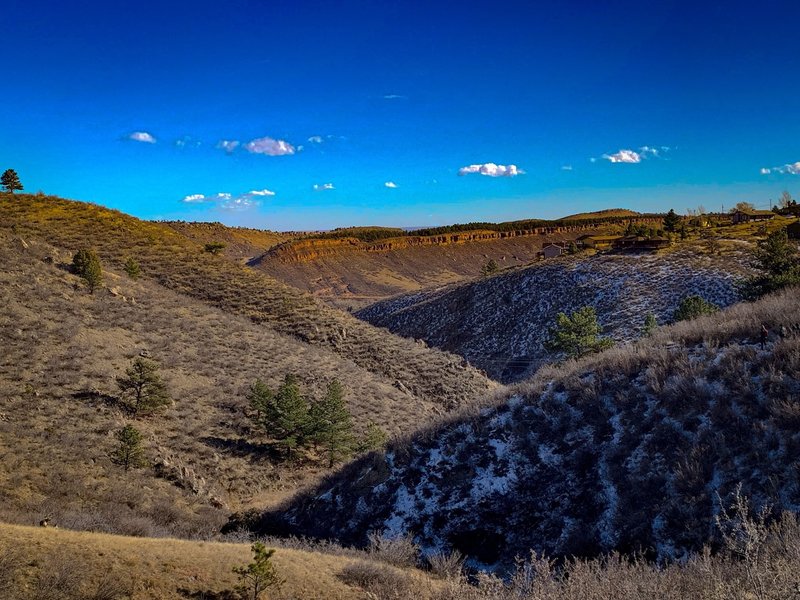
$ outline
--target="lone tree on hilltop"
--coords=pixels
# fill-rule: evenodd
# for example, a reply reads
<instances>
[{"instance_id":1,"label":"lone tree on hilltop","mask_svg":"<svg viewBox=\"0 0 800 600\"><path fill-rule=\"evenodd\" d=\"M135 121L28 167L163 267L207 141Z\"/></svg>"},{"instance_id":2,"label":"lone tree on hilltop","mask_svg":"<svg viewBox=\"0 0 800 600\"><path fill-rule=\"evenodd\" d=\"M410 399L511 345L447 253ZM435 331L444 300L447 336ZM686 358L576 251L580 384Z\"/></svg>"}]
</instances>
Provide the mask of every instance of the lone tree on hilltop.
<instances>
[{"instance_id":1,"label":"lone tree on hilltop","mask_svg":"<svg viewBox=\"0 0 800 600\"><path fill-rule=\"evenodd\" d=\"M329 384L324 398L317 402L313 403L309 411L309 419L308 436L310 441L316 445L321 446L328 458L330 468L337 461L351 456L355 445L355 438L352 432L353 427L351 415L346 406L344 399L344 390L340 382L334 379Z\"/></svg>"},{"instance_id":2,"label":"lone tree on hilltop","mask_svg":"<svg viewBox=\"0 0 800 600\"><path fill-rule=\"evenodd\" d=\"M719 307L697 295L692 295L683 299L673 314L673 321L676 322L694 319L703 315L712 314L719 311Z\"/></svg>"},{"instance_id":3,"label":"lone tree on hilltop","mask_svg":"<svg viewBox=\"0 0 800 600\"><path fill-rule=\"evenodd\" d=\"M664 230L668 232L676 232L678 229L682 221L681 217L677 215L674 209L670 209L666 216L665 216L663 220Z\"/></svg>"},{"instance_id":4,"label":"lone tree on hilltop","mask_svg":"<svg viewBox=\"0 0 800 600\"><path fill-rule=\"evenodd\" d=\"M118 378L117 383L123 394L130 398L128 403L134 417L151 413L168 405L171 401L167 389L158 372L158 365L154 362L138 356L126 371L125 376Z\"/></svg>"},{"instance_id":5,"label":"lone tree on hilltop","mask_svg":"<svg viewBox=\"0 0 800 600\"><path fill-rule=\"evenodd\" d=\"M587 306L575 311L570 315L563 313L557 314L556 325L549 330L549 339L545 342L545 346L548 351L564 353L568 358L575 358L611 347L614 343L611 339L598 337L602 330L597 320L597 316L594 307Z\"/></svg>"},{"instance_id":6,"label":"lone tree on hilltop","mask_svg":"<svg viewBox=\"0 0 800 600\"><path fill-rule=\"evenodd\" d=\"M131 468L138 468L146 466L147 462L144 456L144 450L142 446L142 435L136 428L131 425L127 425L115 434L119 444L111 454L111 458L113 462L122 466L126 472Z\"/></svg>"},{"instance_id":7,"label":"lone tree on hilltop","mask_svg":"<svg viewBox=\"0 0 800 600\"><path fill-rule=\"evenodd\" d=\"M99 258L94 250L90 249L81 249L73 256L73 272L83 279L91 295L102 282L102 268Z\"/></svg>"},{"instance_id":8,"label":"lone tree on hilltop","mask_svg":"<svg viewBox=\"0 0 800 600\"><path fill-rule=\"evenodd\" d=\"M285 581L278 576L276 568L271 559L275 552L274 548L268 550L262 542L256 542L251 546L254 556L253 561L247 565L233 568L233 573L237 575L239 580L236 590L242 598L249 600L259 600L266 589L270 587L280 587Z\"/></svg>"},{"instance_id":9,"label":"lone tree on hilltop","mask_svg":"<svg viewBox=\"0 0 800 600\"><path fill-rule=\"evenodd\" d=\"M9 192L13 194L15 190L21 191L24 189L18 175L14 169L7 169L0 177L0 184Z\"/></svg>"}]
</instances>

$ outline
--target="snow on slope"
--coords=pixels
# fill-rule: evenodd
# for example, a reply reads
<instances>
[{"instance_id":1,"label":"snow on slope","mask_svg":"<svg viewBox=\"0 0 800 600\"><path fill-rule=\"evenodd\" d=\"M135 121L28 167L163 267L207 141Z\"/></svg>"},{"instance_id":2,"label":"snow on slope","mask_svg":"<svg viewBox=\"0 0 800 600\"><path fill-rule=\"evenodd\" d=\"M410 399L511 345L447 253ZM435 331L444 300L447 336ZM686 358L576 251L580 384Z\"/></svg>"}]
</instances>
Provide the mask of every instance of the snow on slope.
<instances>
[{"instance_id":1,"label":"snow on slope","mask_svg":"<svg viewBox=\"0 0 800 600\"><path fill-rule=\"evenodd\" d=\"M743 251L721 257L699 254L688 248L664 254L603 254L592 257L556 259L469 283L399 297L375 304L357 313L359 318L403 336L423 339L430 345L457 353L498 380L504 382L518 381L531 374L544 362L553 358L542 346L558 312L570 312L587 305L594 306L606 334L618 341L629 341L640 336L645 316L652 312L660 324L668 323L679 301L688 295L699 295L723 308L738 300L736 281L747 274L747 252Z\"/></svg>"}]
</instances>

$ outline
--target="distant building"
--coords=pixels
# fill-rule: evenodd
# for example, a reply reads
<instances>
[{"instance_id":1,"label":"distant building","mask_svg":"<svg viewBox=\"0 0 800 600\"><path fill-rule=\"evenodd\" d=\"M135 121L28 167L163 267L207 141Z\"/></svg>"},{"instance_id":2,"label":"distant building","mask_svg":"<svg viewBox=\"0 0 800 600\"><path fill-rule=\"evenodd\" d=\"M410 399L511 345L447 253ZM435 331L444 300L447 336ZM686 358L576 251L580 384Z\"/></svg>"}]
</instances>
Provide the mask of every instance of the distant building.
<instances>
[{"instance_id":1,"label":"distant building","mask_svg":"<svg viewBox=\"0 0 800 600\"><path fill-rule=\"evenodd\" d=\"M597 250L601 250L611 248L615 241L616 241L622 237L618 235L606 235L608 236L587 234L581 236L576 240L579 247L596 249Z\"/></svg>"},{"instance_id":2,"label":"distant building","mask_svg":"<svg viewBox=\"0 0 800 600\"><path fill-rule=\"evenodd\" d=\"M730 216L733 224L745 223L753 221L762 221L771 219L776 215L770 210L737 210Z\"/></svg>"},{"instance_id":3,"label":"distant building","mask_svg":"<svg viewBox=\"0 0 800 600\"><path fill-rule=\"evenodd\" d=\"M545 259L554 258L562 255L566 250L565 246L558 244L553 243L545 245L539 255Z\"/></svg>"}]
</instances>

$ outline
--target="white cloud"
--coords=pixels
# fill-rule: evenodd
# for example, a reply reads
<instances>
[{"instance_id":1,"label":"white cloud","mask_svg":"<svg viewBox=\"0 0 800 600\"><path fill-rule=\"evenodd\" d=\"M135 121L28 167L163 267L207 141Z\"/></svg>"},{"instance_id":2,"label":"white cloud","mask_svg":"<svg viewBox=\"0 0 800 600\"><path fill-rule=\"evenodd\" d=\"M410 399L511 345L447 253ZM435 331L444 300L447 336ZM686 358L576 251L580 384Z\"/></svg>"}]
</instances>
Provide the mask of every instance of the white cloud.
<instances>
[{"instance_id":1,"label":"white cloud","mask_svg":"<svg viewBox=\"0 0 800 600\"><path fill-rule=\"evenodd\" d=\"M182 202L187 203L201 203L207 200L206 196L202 194L191 194L193 195L188 195L183 198Z\"/></svg>"},{"instance_id":2,"label":"white cloud","mask_svg":"<svg viewBox=\"0 0 800 600\"><path fill-rule=\"evenodd\" d=\"M458 174L461 176L469 174L479 174L492 177L512 177L526 173L515 165L499 165L491 162L482 164L475 164L463 167L459 169Z\"/></svg>"},{"instance_id":3,"label":"white cloud","mask_svg":"<svg viewBox=\"0 0 800 600\"><path fill-rule=\"evenodd\" d=\"M334 190L335 188L333 184L331 183L326 183L322 184L314 184L312 187L314 191Z\"/></svg>"},{"instance_id":4,"label":"white cloud","mask_svg":"<svg viewBox=\"0 0 800 600\"><path fill-rule=\"evenodd\" d=\"M244 147L249 153L262 154L272 156L292 155L296 153L297 149L289 143L283 140L279 140L269 137L264 137L255 139L247 143Z\"/></svg>"},{"instance_id":5,"label":"white cloud","mask_svg":"<svg viewBox=\"0 0 800 600\"><path fill-rule=\"evenodd\" d=\"M253 190L247 193L246 195L253 196L275 196L275 192L268 189L265 189L261 190Z\"/></svg>"},{"instance_id":6,"label":"white cloud","mask_svg":"<svg viewBox=\"0 0 800 600\"><path fill-rule=\"evenodd\" d=\"M642 159L642 155L630 149L620 149L617 153L611 154L606 154L602 155L602 158L606 159L613 163L629 163L631 164L640 163Z\"/></svg>"},{"instance_id":7,"label":"white cloud","mask_svg":"<svg viewBox=\"0 0 800 600\"><path fill-rule=\"evenodd\" d=\"M644 146L639 149L643 156L644 155L650 155L654 157L658 157L660 156L659 151L659 149L647 146Z\"/></svg>"},{"instance_id":8,"label":"white cloud","mask_svg":"<svg viewBox=\"0 0 800 600\"><path fill-rule=\"evenodd\" d=\"M259 201L247 194L233 198L227 198L219 204L219 208L223 210L232 210L236 211L249 209L259 205Z\"/></svg>"},{"instance_id":9,"label":"white cloud","mask_svg":"<svg viewBox=\"0 0 800 600\"><path fill-rule=\"evenodd\" d=\"M262 190L254 190L238 196L234 196L230 193L226 193L222 192L209 196L201 194L195 194L189 195L183 198L182 202L196 204L208 203L209 204L216 203L216 207L222 210L245 210L257 206L260 202L259 198L267 196L272 196L276 194L268 189Z\"/></svg>"},{"instance_id":10,"label":"white cloud","mask_svg":"<svg viewBox=\"0 0 800 600\"><path fill-rule=\"evenodd\" d=\"M308 138L308 142L316 144L320 144L324 141L322 137L323 136L316 135Z\"/></svg>"},{"instance_id":11,"label":"white cloud","mask_svg":"<svg viewBox=\"0 0 800 600\"><path fill-rule=\"evenodd\" d=\"M566 171L572 171L573 169L572 165L563 165L562 167L561 165L561 170Z\"/></svg>"},{"instance_id":12,"label":"white cloud","mask_svg":"<svg viewBox=\"0 0 800 600\"><path fill-rule=\"evenodd\" d=\"M240 144L240 142L236 140L220 140L217 145L217 148L222 149L229 153L233 152Z\"/></svg>"},{"instance_id":13,"label":"white cloud","mask_svg":"<svg viewBox=\"0 0 800 600\"><path fill-rule=\"evenodd\" d=\"M383 96L383 99L390 99L388 100L397 99L405 99L408 97L404 95L392 94L387 94Z\"/></svg>"},{"instance_id":14,"label":"white cloud","mask_svg":"<svg viewBox=\"0 0 800 600\"><path fill-rule=\"evenodd\" d=\"M156 138L151 134L147 132L141 131L137 131L132 133L128 136L128 139L135 141L153 144L156 143Z\"/></svg>"},{"instance_id":15,"label":"white cloud","mask_svg":"<svg viewBox=\"0 0 800 600\"><path fill-rule=\"evenodd\" d=\"M395 183L391 181L388 181L384 183L384 186L388 188L392 188L393 189L398 187L399 186Z\"/></svg>"},{"instance_id":16,"label":"white cloud","mask_svg":"<svg viewBox=\"0 0 800 600\"><path fill-rule=\"evenodd\" d=\"M800 161L794 163L790 163L780 166L769 168L761 168L760 171L761 174L777 173L786 174L796 175L800 175Z\"/></svg>"}]
</instances>

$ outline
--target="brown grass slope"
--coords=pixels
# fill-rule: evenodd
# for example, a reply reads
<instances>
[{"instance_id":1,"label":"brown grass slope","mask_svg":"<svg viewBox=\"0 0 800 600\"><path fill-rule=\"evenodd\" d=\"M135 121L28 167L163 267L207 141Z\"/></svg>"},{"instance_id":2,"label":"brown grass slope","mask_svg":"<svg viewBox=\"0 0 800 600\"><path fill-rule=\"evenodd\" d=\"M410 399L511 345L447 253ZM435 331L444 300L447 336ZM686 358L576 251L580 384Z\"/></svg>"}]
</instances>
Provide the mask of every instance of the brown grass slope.
<instances>
[{"instance_id":1,"label":"brown grass slope","mask_svg":"<svg viewBox=\"0 0 800 600\"><path fill-rule=\"evenodd\" d=\"M347 403L359 432L373 421L393 435L413 429L441 412L441 404L399 390L390 382L325 347L305 344L294 338L144 280L135 281L106 269L105 286L89 296L76 277L62 267L72 254L27 237L28 242L0 230L0 340L0 519L31 523L49 515L63 526L149 535L211 535L224 522L226 511L277 500L320 474L320 466L281 462L246 417L246 389L258 377L275 389L288 372L300 376L303 388L311 397L320 397L331 378L344 382ZM135 422L145 435L148 457L155 468L126 473L108 459L116 442L112 435L126 423L115 380L143 350L158 362L175 402L162 414Z\"/></svg>"},{"instance_id":2,"label":"brown grass slope","mask_svg":"<svg viewBox=\"0 0 800 600\"><path fill-rule=\"evenodd\" d=\"M231 569L251 563L252 555L249 544L203 542L168 539L144 539L93 533L4 525L0 525L0 593L5 600L139 600L234 599L233 590L238 581ZM366 556L359 558L277 547L272 561L284 583L277 589L271 588L262 598L273 600L352 600L368 598L367 592L354 583L347 583L344 574L355 566L393 577L418 598L429 598L440 585L413 569L400 569L371 561Z\"/></svg>"},{"instance_id":3,"label":"brown grass slope","mask_svg":"<svg viewBox=\"0 0 800 600\"><path fill-rule=\"evenodd\" d=\"M190 239L202 245L218 242L226 245L223 251L224 255L237 261L244 262L265 252L271 248L279 244L295 238L296 234L241 227L229 227L217 222L202 222L164 221L163 223Z\"/></svg>"},{"instance_id":4,"label":"brown grass slope","mask_svg":"<svg viewBox=\"0 0 800 600\"><path fill-rule=\"evenodd\" d=\"M50 197L16 195L0 199L0 227L11 230L24 237L36 237L68 250L89 245L94 247L107 266L119 270L127 257L133 257L141 264L143 275L167 288L220 308L229 313L242 315L309 344L330 349L380 377L418 397L438 403L445 409L474 401L494 386L475 369L462 364L458 357L428 349L408 340L399 339L339 311L322 306L306 294L251 269L233 263L224 257L202 252L202 247L164 224L144 222L124 214L95 205Z\"/></svg>"},{"instance_id":5,"label":"brown grass slope","mask_svg":"<svg viewBox=\"0 0 800 600\"><path fill-rule=\"evenodd\" d=\"M535 378L511 390L505 399L474 412L451 418L390 447L384 455L369 456L347 466L313 492L301 494L282 509L249 523L259 531L280 531L334 538L350 543L363 543L365 532L376 530L391 536L409 533L429 551L453 548L471 557L474 565L485 569L507 566L530 549L554 556L585 556L613 550L644 552L647 557L678 558L716 541L713 517L739 483L756 507L771 505L774 513L800 510L800 312L797 308L798 289L790 289L752 304L740 304L715 315L659 329L652 337L587 358L541 370ZM758 341L762 323L773 331L763 350Z\"/></svg>"}]
</instances>

